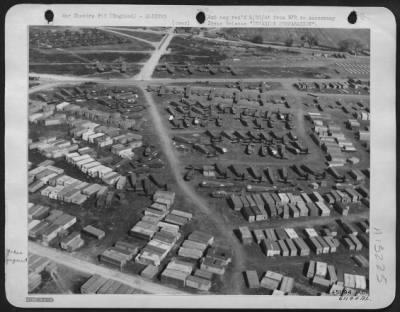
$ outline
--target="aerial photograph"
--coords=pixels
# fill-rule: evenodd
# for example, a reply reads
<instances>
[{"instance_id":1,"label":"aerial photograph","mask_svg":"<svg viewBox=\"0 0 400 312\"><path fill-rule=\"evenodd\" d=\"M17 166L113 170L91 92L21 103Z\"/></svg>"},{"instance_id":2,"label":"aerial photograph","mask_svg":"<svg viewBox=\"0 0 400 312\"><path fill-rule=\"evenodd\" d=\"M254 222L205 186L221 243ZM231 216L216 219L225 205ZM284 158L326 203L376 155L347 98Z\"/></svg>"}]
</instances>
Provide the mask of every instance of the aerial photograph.
<instances>
[{"instance_id":1,"label":"aerial photograph","mask_svg":"<svg viewBox=\"0 0 400 312\"><path fill-rule=\"evenodd\" d=\"M357 296L368 299L369 289L370 124L370 31L366 29L300 28L242 28L29 26L28 179L28 294L143 294L176 295Z\"/></svg>"}]
</instances>

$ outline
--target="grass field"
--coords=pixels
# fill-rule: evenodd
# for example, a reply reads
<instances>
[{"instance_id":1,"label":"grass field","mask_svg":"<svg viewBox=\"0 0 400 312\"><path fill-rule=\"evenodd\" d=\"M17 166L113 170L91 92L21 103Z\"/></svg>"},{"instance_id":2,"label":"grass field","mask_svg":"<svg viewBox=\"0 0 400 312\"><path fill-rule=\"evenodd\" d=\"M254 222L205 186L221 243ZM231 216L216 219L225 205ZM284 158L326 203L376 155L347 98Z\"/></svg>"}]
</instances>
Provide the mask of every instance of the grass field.
<instances>
[{"instance_id":1,"label":"grass field","mask_svg":"<svg viewBox=\"0 0 400 312\"><path fill-rule=\"evenodd\" d=\"M210 55L198 56L178 54L165 54L167 55L163 55L160 59L160 64L164 63L175 64L179 64L188 63L192 65L213 64L218 64L225 59L225 56L221 55Z\"/></svg>"},{"instance_id":2,"label":"grass field","mask_svg":"<svg viewBox=\"0 0 400 312\"><path fill-rule=\"evenodd\" d=\"M251 46L243 42L230 45L226 42L220 42L194 37L176 36L171 42L169 46L171 52L162 56L158 64L189 64L193 65L216 64L231 66L235 69L239 78L269 77L278 78L320 78L341 77L345 78L350 77L368 77L368 70L361 71L361 69L368 65L369 59L365 57L359 57L349 56L345 59L339 59L329 55L315 55L306 49L302 49L292 50L288 48L266 47ZM197 72L190 74L185 71L176 71L171 75L165 72L155 72L153 77L206 77L211 75L207 72ZM215 77L232 77L231 73L217 73ZM340 39L331 39L332 42L336 42ZM326 30L317 30L322 34ZM277 35L285 30L278 30ZM364 32L356 32L362 36ZM337 33L332 30L332 36ZM354 73L350 72L354 67ZM344 37L346 36L338 32Z\"/></svg>"},{"instance_id":3,"label":"grass field","mask_svg":"<svg viewBox=\"0 0 400 312\"><path fill-rule=\"evenodd\" d=\"M43 64L39 65L29 65L29 73L46 74L71 75L78 75L76 76L93 74L94 73L94 69L93 68L89 68L84 64L72 64L64 65L46 64Z\"/></svg>"},{"instance_id":4,"label":"grass field","mask_svg":"<svg viewBox=\"0 0 400 312\"><path fill-rule=\"evenodd\" d=\"M136 53L102 52L89 52L85 53L60 51L48 50L30 49L29 54L29 60L30 64L37 63L79 63L92 62L99 61L105 63L110 63L116 61L120 59L129 63L133 63L142 62L149 58L149 54L145 53Z\"/></svg>"},{"instance_id":5,"label":"grass field","mask_svg":"<svg viewBox=\"0 0 400 312\"><path fill-rule=\"evenodd\" d=\"M118 28L130 30L136 31L134 30L142 30L157 31L162 32L167 31L168 27L155 27L157 26L151 27L147 27L129 26L117 26L112 28Z\"/></svg>"},{"instance_id":6,"label":"grass field","mask_svg":"<svg viewBox=\"0 0 400 312\"><path fill-rule=\"evenodd\" d=\"M31 49L29 49L29 62L30 64L35 63L48 63L46 64L53 63L82 63L82 59L81 59L77 56L71 53L67 53L62 51Z\"/></svg>"},{"instance_id":7,"label":"grass field","mask_svg":"<svg viewBox=\"0 0 400 312\"><path fill-rule=\"evenodd\" d=\"M255 36L261 36L264 42L275 42L282 45L288 38L292 38L295 46L301 43L301 37L305 34L310 34L318 39L318 46L336 49L340 41L351 38L359 40L368 50L370 46L370 34L368 29L311 29L303 28L305 29L297 28L226 28L219 31L235 37L248 41L252 41Z\"/></svg>"},{"instance_id":8,"label":"grass field","mask_svg":"<svg viewBox=\"0 0 400 312\"><path fill-rule=\"evenodd\" d=\"M207 40L198 39L182 37L180 36L175 36L168 47L171 51L172 54L198 56L202 57L209 56L213 56L217 57L224 54L222 54L217 50L222 44L212 42Z\"/></svg>"},{"instance_id":9,"label":"grass field","mask_svg":"<svg viewBox=\"0 0 400 312\"><path fill-rule=\"evenodd\" d=\"M233 75L230 73L223 73L219 72L213 76L208 72L196 72L191 74L187 71L176 71L172 74L165 71L156 71L153 73L153 77L162 78L180 78L185 77L189 78L198 77L215 77L240 78L258 78L262 79L266 77L271 78L290 78L294 76L301 78L308 78L323 79L338 75L333 70L326 67L317 67L313 68L307 67L289 67L291 66L283 67L272 67L266 66L262 67L252 66L251 67L233 66L233 67L237 75Z\"/></svg>"},{"instance_id":10,"label":"grass field","mask_svg":"<svg viewBox=\"0 0 400 312\"><path fill-rule=\"evenodd\" d=\"M145 42L114 33L110 33L103 30L97 30L95 31L103 33L109 37L119 38L123 38L125 43L119 43L107 41L108 40L102 41L98 40L92 45L88 45L83 41L74 42L73 47L65 48L72 51L81 50L93 50L97 52L104 49L113 50L124 49L136 51L146 50L153 50L154 48L152 45ZM86 28L78 27L64 27L55 26L51 27L45 27L46 31L52 31L59 32L61 37L65 31L76 32L81 32L82 30L86 30ZM39 26L29 28L31 38L37 35L36 31L43 31L44 27ZM42 33L42 38L45 43L46 41L46 35ZM105 42L109 44L100 45ZM51 41L46 44L52 44ZM49 48L52 50L55 48Z\"/></svg>"},{"instance_id":11,"label":"grass field","mask_svg":"<svg viewBox=\"0 0 400 312\"><path fill-rule=\"evenodd\" d=\"M133 39L129 39L130 43L119 44L109 45L87 46L81 47L75 47L66 49L66 50L71 51L79 52L80 51L84 51L101 52L101 50L126 51L149 51L154 50L153 46L150 45L142 41L136 40L132 38Z\"/></svg>"},{"instance_id":12,"label":"grass field","mask_svg":"<svg viewBox=\"0 0 400 312\"><path fill-rule=\"evenodd\" d=\"M78 63L76 64L37 64L29 66L29 73L44 74L72 75L77 76L90 75L90 77L117 78L124 78L133 76L139 73L141 66L137 64L133 63L128 63L126 73L121 73L118 71L113 71L99 72L94 68L89 65L85 64Z\"/></svg>"},{"instance_id":13,"label":"grass field","mask_svg":"<svg viewBox=\"0 0 400 312\"><path fill-rule=\"evenodd\" d=\"M133 29L119 29L113 28L113 31L115 31L136 37L153 42L159 42L164 36L164 34L161 34L149 32L136 31Z\"/></svg>"},{"instance_id":14,"label":"grass field","mask_svg":"<svg viewBox=\"0 0 400 312\"><path fill-rule=\"evenodd\" d=\"M138 63L146 61L149 57L149 54L145 53L129 53L107 52L102 52L100 53L76 53L80 56L89 60L93 62L98 61L102 62L103 63L110 63L121 60L126 62L129 63Z\"/></svg>"}]
</instances>

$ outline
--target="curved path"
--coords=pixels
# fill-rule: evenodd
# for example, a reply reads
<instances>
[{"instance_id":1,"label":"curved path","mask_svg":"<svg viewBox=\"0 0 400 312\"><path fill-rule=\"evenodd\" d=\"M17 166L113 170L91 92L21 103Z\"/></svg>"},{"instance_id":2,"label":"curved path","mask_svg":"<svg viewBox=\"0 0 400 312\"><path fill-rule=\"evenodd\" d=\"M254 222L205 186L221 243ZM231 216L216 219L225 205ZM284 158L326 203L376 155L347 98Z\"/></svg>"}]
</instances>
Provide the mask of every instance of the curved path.
<instances>
[{"instance_id":1,"label":"curved path","mask_svg":"<svg viewBox=\"0 0 400 312\"><path fill-rule=\"evenodd\" d=\"M149 109L155 129L161 141L161 146L169 164L173 175L181 191L189 198L193 201L195 205L215 223L221 234L233 251L233 275L234 283L231 285L235 293L241 293L239 278L241 278L241 272L244 268L246 253L243 247L234 235L232 230L227 225L224 220L220 219L219 216L212 211L202 197L198 195L192 187L188 183L184 181L180 169L183 168L178 157L175 153L171 140L168 134L168 130L164 124L152 95L141 87L147 103L149 104Z\"/></svg>"}]
</instances>

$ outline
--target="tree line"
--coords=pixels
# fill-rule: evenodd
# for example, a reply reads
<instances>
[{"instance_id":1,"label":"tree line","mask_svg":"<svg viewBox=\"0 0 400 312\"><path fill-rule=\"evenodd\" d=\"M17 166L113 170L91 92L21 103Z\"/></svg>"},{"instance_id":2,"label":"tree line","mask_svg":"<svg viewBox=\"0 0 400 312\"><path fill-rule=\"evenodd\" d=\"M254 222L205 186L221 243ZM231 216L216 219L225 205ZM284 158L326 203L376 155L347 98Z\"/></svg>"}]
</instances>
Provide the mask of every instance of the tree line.
<instances>
[{"instance_id":1,"label":"tree line","mask_svg":"<svg viewBox=\"0 0 400 312\"><path fill-rule=\"evenodd\" d=\"M347 38L342 40L337 43L337 49L342 52L346 52L354 54L360 53L367 48L360 40L351 38ZM304 34L300 37L299 47L319 47L319 41L318 36L308 32ZM295 44L295 40L292 35L290 35L283 39L283 42L286 46L291 47ZM263 44L264 42L262 35L255 35L251 41L258 44Z\"/></svg>"}]
</instances>

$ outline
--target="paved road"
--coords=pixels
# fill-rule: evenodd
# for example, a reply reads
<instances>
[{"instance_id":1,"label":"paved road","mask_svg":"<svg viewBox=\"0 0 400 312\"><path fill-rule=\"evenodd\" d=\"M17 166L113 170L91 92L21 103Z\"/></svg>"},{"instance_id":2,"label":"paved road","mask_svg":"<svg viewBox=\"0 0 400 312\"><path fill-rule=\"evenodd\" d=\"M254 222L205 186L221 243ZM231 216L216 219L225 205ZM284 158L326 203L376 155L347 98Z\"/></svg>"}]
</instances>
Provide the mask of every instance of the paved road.
<instances>
[{"instance_id":1,"label":"paved road","mask_svg":"<svg viewBox=\"0 0 400 312\"><path fill-rule=\"evenodd\" d=\"M79 271L91 274L98 274L108 279L112 279L148 293L158 294L179 295L189 294L186 292L151 282L143 279L138 276L125 274L118 271L94 264L77 258L67 253L51 248L45 247L39 244L30 241L28 247L29 252L45 257L46 257L55 262Z\"/></svg>"},{"instance_id":2,"label":"paved road","mask_svg":"<svg viewBox=\"0 0 400 312\"><path fill-rule=\"evenodd\" d=\"M151 55L142 68L139 74L133 77L132 79L135 80L150 80L155 68L158 64L161 57L165 52L174 36L174 28L171 28L163 39L160 43L158 47Z\"/></svg>"}]
</instances>

